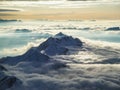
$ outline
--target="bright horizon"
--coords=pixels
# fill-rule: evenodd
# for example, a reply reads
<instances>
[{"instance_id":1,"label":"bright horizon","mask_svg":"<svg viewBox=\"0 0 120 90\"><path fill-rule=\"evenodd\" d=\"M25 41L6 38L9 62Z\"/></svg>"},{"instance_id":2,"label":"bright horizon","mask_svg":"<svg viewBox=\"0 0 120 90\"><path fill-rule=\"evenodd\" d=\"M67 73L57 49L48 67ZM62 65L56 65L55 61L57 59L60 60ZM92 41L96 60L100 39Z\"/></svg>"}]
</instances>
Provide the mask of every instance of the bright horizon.
<instances>
[{"instance_id":1,"label":"bright horizon","mask_svg":"<svg viewBox=\"0 0 120 90\"><path fill-rule=\"evenodd\" d=\"M94 0L84 1L86 0L78 1L71 0L69 1L64 0L58 1L59 0L53 1L36 1L32 0L34 1L0 1L0 18L3 19L13 19L30 20L37 20L41 19L56 20L119 20L120 18L120 10L119 12L120 6L120 1L118 0Z\"/></svg>"}]
</instances>

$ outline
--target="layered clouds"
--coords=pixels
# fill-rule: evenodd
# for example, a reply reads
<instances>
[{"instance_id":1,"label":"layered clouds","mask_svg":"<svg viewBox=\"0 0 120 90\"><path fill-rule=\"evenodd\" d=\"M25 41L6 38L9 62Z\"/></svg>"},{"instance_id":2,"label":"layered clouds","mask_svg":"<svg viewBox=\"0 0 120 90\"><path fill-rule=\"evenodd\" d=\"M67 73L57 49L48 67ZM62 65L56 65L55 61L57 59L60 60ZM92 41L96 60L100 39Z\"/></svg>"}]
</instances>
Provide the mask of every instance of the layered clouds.
<instances>
[{"instance_id":1,"label":"layered clouds","mask_svg":"<svg viewBox=\"0 0 120 90\"><path fill-rule=\"evenodd\" d=\"M120 46L119 31L106 31L107 28L112 27L119 27L119 21L93 21L95 20L89 21L76 21L72 20L66 21L54 21L40 20L42 21L30 22L23 22L5 23L1 23L0 26L0 42L1 40L0 49L0 53L1 57L6 56L13 56L11 57L3 58L3 60L6 60L4 64L5 68L8 70L11 75L17 77L22 83L17 82L10 88L7 90L119 90L120 88L120 64L119 66L120 60ZM67 47L68 49L68 53L64 55L56 55L50 56L49 60L43 58L49 57L45 55L42 57L43 53L41 55L39 50L35 51L33 50L37 50L35 48L29 49L32 47L36 47L50 37L61 31L66 34L81 39L83 45L81 48L75 47ZM20 55L26 52L27 50L28 51L27 53L21 56L16 57L12 57L17 54ZM56 38L56 42L61 42L61 40L57 39ZM51 48L51 49L47 49L51 51L53 49L53 47L48 47ZM112 40L111 37L116 39ZM64 38L69 40L70 36L69 38ZM118 41L114 40L118 39ZM52 44L56 45L55 43ZM60 46L62 46L61 43ZM59 63L54 63L57 62Z\"/></svg>"},{"instance_id":2,"label":"layered clouds","mask_svg":"<svg viewBox=\"0 0 120 90\"><path fill-rule=\"evenodd\" d=\"M31 65L28 63L20 63L25 65L25 68L23 66L22 68L17 66L15 67L11 67L11 70L9 69L13 75L14 75L19 78L19 79L23 81L23 83L24 84L20 85L19 84L11 88L10 90L22 90L20 89L27 90L36 90L40 89L45 90L65 90L85 90L90 89L94 90L98 89L107 90L105 89L114 90L119 90L120 88L119 84L120 82L118 78L119 78L119 72L120 66L118 65L84 65L78 64L70 65L70 69L65 68L55 71L46 71L46 73L42 74L38 71L40 71L40 68L36 68ZM27 68L29 68L30 69L25 69ZM20 70L22 71L17 71ZM14 68L16 69L13 69Z\"/></svg>"},{"instance_id":3,"label":"layered clouds","mask_svg":"<svg viewBox=\"0 0 120 90\"><path fill-rule=\"evenodd\" d=\"M108 49L107 47L102 47L96 43L98 46L92 44L91 46L89 41L89 43L85 43L88 41L85 41L85 42L81 48L72 46L71 47L67 47L69 50L68 54L64 55L57 55L49 56L50 61L46 63L46 59L43 59L41 54L41 59L36 61L39 57L34 59L34 58L29 57L31 50L27 50L29 51L25 54L23 56L22 54L20 61L15 64L14 63L9 61L9 59L13 60L14 62L15 58L18 58L19 60L19 56L17 57L10 58L6 59L5 63L8 64L6 67L10 72L11 74L15 76L23 82L14 84L15 85L8 90L22 90L20 89L27 90L36 90L40 89L45 90L69 90L87 90L91 89L94 90L98 89L107 90L105 89L114 90L119 90L120 88L120 81L119 79L120 75L119 70L120 72L120 67L119 63L114 64L114 63L89 63L86 64L85 62L91 60L89 61L97 62L94 60L99 60L100 58L102 62L103 58L102 57L108 58L110 60L108 56L112 56L118 58L120 53L119 49L114 51L113 52L114 49L112 47ZM57 43L62 42L62 41L58 39L60 37L56 38L55 37L55 42L53 41L49 42L52 43ZM59 68L59 64L61 65L59 62L66 63L66 67L65 65L64 67L62 63L62 68ZM34 52L30 55L32 56L36 55L40 56L35 52ZM80 57L83 55L80 53L84 53L83 56L84 58ZM69 38L64 38L63 36L63 39L68 39L70 42ZM114 56L114 52L119 52L117 53ZM14 65L11 66L9 65L10 63ZM64 45L63 42L61 45L61 46ZM31 49L35 50L37 49L33 48ZM78 55L80 55L79 57L75 57ZM93 55L93 57L90 57L89 56ZM47 45L46 42L44 46ZM59 63L54 63L56 61ZM74 53L77 51L78 53ZM89 57L87 58L86 56L87 56ZM21 58L23 57L25 57L25 58ZM53 65L53 67L50 66ZM69 57L72 56L71 58ZM49 62L54 62L52 63ZM117 55L118 53L118 57ZM83 60L83 64L82 62Z\"/></svg>"},{"instance_id":4,"label":"layered clouds","mask_svg":"<svg viewBox=\"0 0 120 90\"><path fill-rule=\"evenodd\" d=\"M41 1L30 1L32 2L26 1L1 1L0 4L0 8L2 8L1 13L1 18L10 18L27 19L50 19L54 20L59 19L59 20L72 19L119 19L119 8L120 4L119 0L81 0L73 1L75 0L70 1L64 0L53 0L45 1L39 0ZM9 11L5 9L10 9L8 14L8 12ZM21 12L16 11L18 10L21 10ZM9 8L13 8L12 10ZM2 15L4 14L5 16ZM6 10L7 12L5 12Z\"/></svg>"},{"instance_id":5,"label":"layered clouds","mask_svg":"<svg viewBox=\"0 0 120 90\"><path fill-rule=\"evenodd\" d=\"M23 22L5 23L1 23L0 30L0 42L1 40L0 49L0 57L5 56L18 54L22 54L23 53L31 47L37 46L38 45L45 40L56 33L61 32L61 31L66 34L73 35L71 36L77 37L81 39L88 44L94 47L96 47L100 46L103 48L104 48L108 49L112 47L114 50L114 51L118 49L119 48L120 36L119 37L120 31L106 31L107 28L112 27L119 27L119 21L60 21L62 22L54 21L46 21L42 20L44 21L32 22ZM90 58L92 58L95 56L91 54ZM86 52L87 55L90 52ZM14 26L11 25L14 24ZM89 56L88 57L89 59ZM95 57L96 59L96 56Z\"/></svg>"}]
</instances>

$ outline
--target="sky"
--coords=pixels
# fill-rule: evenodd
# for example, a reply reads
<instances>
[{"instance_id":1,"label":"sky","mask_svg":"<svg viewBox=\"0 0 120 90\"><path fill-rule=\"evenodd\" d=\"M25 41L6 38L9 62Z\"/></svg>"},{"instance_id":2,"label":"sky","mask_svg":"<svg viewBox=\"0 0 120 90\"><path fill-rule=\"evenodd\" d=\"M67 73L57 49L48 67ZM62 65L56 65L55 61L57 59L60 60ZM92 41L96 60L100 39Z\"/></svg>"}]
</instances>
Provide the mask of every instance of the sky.
<instances>
[{"instance_id":1,"label":"sky","mask_svg":"<svg viewBox=\"0 0 120 90\"><path fill-rule=\"evenodd\" d=\"M56 20L119 20L120 18L120 0L32 0L24 1L10 0L8 1L4 0L0 0L0 18L3 19L13 19L30 20L39 20L43 19Z\"/></svg>"}]
</instances>

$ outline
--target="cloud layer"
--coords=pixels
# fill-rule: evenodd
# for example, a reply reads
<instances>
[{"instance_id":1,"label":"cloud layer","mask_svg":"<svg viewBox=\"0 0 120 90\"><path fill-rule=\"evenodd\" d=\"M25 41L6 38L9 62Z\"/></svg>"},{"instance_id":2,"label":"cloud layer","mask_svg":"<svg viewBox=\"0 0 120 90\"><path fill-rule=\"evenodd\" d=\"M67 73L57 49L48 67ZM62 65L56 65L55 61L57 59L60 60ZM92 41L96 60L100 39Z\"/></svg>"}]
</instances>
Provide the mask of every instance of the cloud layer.
<instances>
[{"instance_id":1,"label":"cloud layer","mask_svg":"<svg viewBox=\"0 0 120 90\"><path fill-rule=\"evenodd\" d=\"M0 12L17 12L21 10L11 9L0 9Z\"/></svg>"},{"instance_id":2,"label":"cloud layer","mask_svg":"<svg viewBox=\"0 0 120 90\"><path fill-rule=\"evenodd\" d=\"M11 75L15 76L23 82L21 83L16 82L16 84L11 88L8 90L120 90L120 65L118 64L120 55L120 47L119 42L115 43L100 41L103 36L110 36L107 39L113 36L116 35L118 38L119 32L114 31L114 34L112 31L112 36L110 32L108 32L104 31L104 28L99 28L97 27L107 27L117 25L115 24L119 25L119 23L111 21L107 22L87 21L67 21L63 22L49 21L39 21L41 22L33 23L35 22L29 23L25 23L23 22L17 25L15 23L13 27L11 24L10 24L1 26L1 31L5 31L0 35L1 41L6 41L11 39L14 41L10 42L16 46L17 42L21 42L25 40L25 44L27 42L29 42L22 47L21 48L5 49L0 53L4 54L10 53L13 54L20 53L28 50L31 46L36 46L42 42L42 38L46 38L58 32L62 31L67 34L80 38L84 43L84 46L81 48L70 48L68 54L66 55L60 55L52 56L50 57L50 61L58 61L63 63L63 62L67 64L67 67L61 68L56 70L54 67L58 66L58 63L52 64L54 63L42 63L41 65L41 61L34 62L34 59L31 60L31 62L23 60L20 60L17 64L12 66L8 65L5 65L5 66ZM93 35L96 41L92 40L93 39L89 40ZM88 39L81 38L87 36L89 35ZM114 63L113 60L117 60L117 64ZM25 33L26 29L30 30L30 32L26 32ZM29 40L33 39L34 41L35 42L30 42ZM93 29L92 30L88 27L93 27ZM29 55L28 58L32 56L35 56L33 55ZM80 27L84 28L85 29L80 29ZM40 60L44 61L44 60L40 58ZM20 31L19 33L15 31ZM52 68L51 65L53 65L54 66ZM97 32L96 28L98 28ZM95 36L99 36L99 38L97 37ZM4 39L7 38L7 40ZM44 33L39 33L42 32ZM36 40L39 39L38 41ZM7 44L10 45L12 44ZM100 61L102 62L97 62Z\"/></svg>"}]
</instances>

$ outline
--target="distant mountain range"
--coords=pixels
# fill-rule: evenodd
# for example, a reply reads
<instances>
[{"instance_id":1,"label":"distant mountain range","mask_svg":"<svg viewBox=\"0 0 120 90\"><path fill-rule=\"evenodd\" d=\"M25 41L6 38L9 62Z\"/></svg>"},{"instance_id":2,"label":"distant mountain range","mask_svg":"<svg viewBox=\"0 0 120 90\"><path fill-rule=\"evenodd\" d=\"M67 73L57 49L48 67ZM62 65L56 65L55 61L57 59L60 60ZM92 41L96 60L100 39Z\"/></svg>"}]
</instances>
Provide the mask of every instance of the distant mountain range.
<instances>
[{"instance_id":1,"label":"distant mountain range","mask_svg":"<svg viewBox=\"0 0 120 90\"><path fill-rule=\"evenodd\" d=\"M21 22L21 20L12 19L10 20L5 19L0 19L0 23L7 22L18 22L16 21Z\"/></svg>"}]
</instances>

